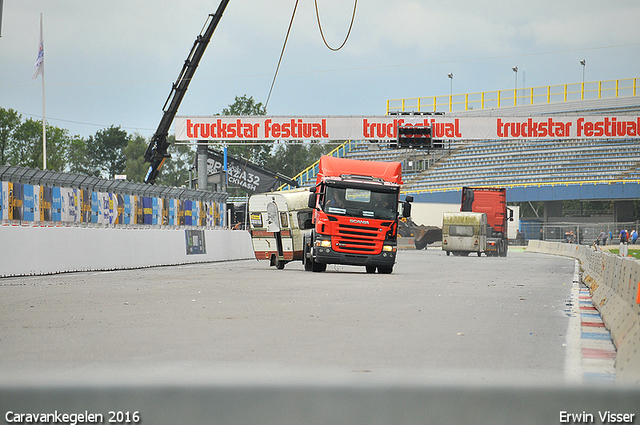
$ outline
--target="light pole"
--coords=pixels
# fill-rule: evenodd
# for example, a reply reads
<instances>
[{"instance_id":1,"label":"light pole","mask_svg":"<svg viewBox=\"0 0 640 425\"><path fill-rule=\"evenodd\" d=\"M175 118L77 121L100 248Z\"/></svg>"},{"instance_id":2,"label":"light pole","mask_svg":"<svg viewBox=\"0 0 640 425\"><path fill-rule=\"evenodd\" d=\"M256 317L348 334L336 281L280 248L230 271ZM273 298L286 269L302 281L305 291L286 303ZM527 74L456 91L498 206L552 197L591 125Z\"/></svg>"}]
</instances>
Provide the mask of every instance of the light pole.
<instances>
[{"instance_id":1,"label":"light pole","mask_svg":"<svg viewBox=\"0 0 640 425\"><path fill-rule=\"evenodd\" d=\"M452 73L448 73L447 76L450 80L450 91L449 108L450 113L452 110L452 87L454 74Z\"/></svg>"},{"instance_id":2,"label":"light pole","mask_svg":"<svg viewBox=\"0 0 640 425\"><path fill-rule=\"evenodd\" d=\"M583 69L582 76L582 82L581 99L584 100L584 92L585 86L584 88L585 80L585 73L586 63L586 59L582 59L584 60L580 60L580 64L581 64Z\"/></svg>"},{"instance_id":3,"label":"light pole","mask_svg":"<svg viewBox=\"0 0 640 425\"><path fill-rule=\"evenodd\" d=\"M515 81L514 98L514 106L517 106L517 79L518 67L516 66L511 69L514 71L515 75Z\"/></svg>"}]
</instances>

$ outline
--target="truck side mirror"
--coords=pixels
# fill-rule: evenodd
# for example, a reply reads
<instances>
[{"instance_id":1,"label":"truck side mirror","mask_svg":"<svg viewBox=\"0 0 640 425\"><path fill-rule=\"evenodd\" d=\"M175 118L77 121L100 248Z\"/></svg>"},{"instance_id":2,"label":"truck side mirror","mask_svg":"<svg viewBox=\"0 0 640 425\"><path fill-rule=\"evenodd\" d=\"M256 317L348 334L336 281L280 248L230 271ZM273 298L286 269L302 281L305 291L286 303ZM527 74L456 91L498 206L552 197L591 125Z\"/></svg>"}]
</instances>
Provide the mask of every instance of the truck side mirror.
<instances>
[{"instance_id":1,"label":"truck side mirror","mask_svg":"<svg viewBox=\"0 0 640 425\"><path fill-rule=\"evenodd\" d=\"M411 215L411 208L412 206L410 202L409 201L405 201L404 203L403 201L403 209L402 216L405 218L409 218Z\"/></svg>"},{"instance_id":2,"label":"truck side mirror","mask_svg":"<svg viewBox=\"0 0 640 425\"><path fill-rule=\"evenodd\" d=\"M409 218L411 215L411 203L414 199L412 195L408 195L405 197L405 201L401 204L403 205L403 209L402 216L405 218Z\"/></svg>"},{"instance_id":3,"label":"truck side mirror","mask_svg":"<svg viewBox=\"0 0 640 425\"><path fill-rule=\"evenodd\" d=\"M314 193L310 193L308 201L308 207L314 209L316 208L316 194Z\"/></svg>"},{"instance_id":4,"label":"truck side mirror","mask_svg":"<svg viewBox=\"0 0 640 425\"><path fill-rule=\"evenodd\" d=\"M508 221L512 221L514 220L513 215L513 211L512 209L508 209L509 213L508 219L510 220Z\"/></svg>"}]
</instances>

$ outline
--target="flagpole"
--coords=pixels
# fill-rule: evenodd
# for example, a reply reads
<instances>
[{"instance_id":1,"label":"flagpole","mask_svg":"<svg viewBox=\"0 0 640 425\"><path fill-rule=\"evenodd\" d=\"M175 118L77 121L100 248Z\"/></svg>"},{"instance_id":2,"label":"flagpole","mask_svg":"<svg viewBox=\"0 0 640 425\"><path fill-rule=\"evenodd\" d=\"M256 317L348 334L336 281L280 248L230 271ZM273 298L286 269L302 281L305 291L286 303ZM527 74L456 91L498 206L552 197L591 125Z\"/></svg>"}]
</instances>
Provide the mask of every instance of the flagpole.
<instances>
[{"instance_id":1,"label":"flagpole","mask_svg":"<svg viewBox=\"0 0 640 425\"><path fill-rule=\"evenodd\" d=\"M42 79L42 95L43 103L42 107L43 111L42 120L43 145L43 170L47 170L47 161L46 138L46 130L45 107L45 78L43 70Z\"/></svg>"},{"instance_id":2,"label":"flagpole","mask_svg":"<svg viewBox=\"0 0 640 425\"><path fill-rule=\"evenodd\" d=\"M42 118L43 145L43 170L47 170L47 163L46 140L46 129L45 106L45 80L44 65L42 68L42 103L43 103L42 107L43 111ZM41 39L42 41L42 29L43 25L42 20L43 20L41 12L40 21Z\"/></svg>"},{"instance_id":3,"label":"flagpole","mask_svg":"<svg viewBox=\"0 0 640 425\"><path fill-rule=\"evenodd\" d=\"M41 12L40 17L40 37L38 55L35 64L35 71L31 79L36 79L38 75L42 75L42 111L43 109L42 118L43 144L43 170L46 170L47 166L46 141L46 129L45 106L45 89L44 66L44 58L43 35L43 15Z\"/></svg>"}]
</instances>

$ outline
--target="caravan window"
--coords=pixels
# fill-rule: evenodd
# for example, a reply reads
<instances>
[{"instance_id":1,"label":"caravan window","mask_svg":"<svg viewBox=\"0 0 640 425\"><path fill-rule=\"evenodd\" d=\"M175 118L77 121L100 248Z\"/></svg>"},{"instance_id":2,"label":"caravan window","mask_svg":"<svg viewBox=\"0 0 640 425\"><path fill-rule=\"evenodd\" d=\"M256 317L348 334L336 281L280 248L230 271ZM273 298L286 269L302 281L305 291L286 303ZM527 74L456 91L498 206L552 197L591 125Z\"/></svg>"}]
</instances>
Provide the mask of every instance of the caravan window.
<instances>
[{"instance_id":1,"label":"caravan window","mask_svg":"<svg viewBox=\"0 0 640 425\"><path fill-rule=\"evenodd\" d=\"M280 212L280 220L281 228L288 228L289 226L288 221L288 217L287 212Z\"/></svg>"},{"instance_id":2,"label":"caravan window","mask_svg":"<svg viewBox=\"0 0 640 425\"><path fill-rule=\"evenodd\" d=\"M313 211L309 209L310 210L306 210L298 211L297 214L297 219L298 225L300 229L305 229L312 228L311 226L311 222L313 214ZM309 227L306 226L308 225Z\"/></svg>"},{"instance_id":3,"label":"caravan window","mask_svg":"<svg viewBox=\"0 0 640 425\"><path fill-rule=\"evenodd\" d=\"M469 237L474 235L474 226L466 225L450 225L449 228L449 235L452 236L464 236Z\"/></svg>"},{"instance_id":4,"label":"caravan window","mask_svg":"<svg viewBox=\"0 0 640 425\"><path fill-rule=\"evenodd\" d=\"M262 218L262 214L259 212L252 212L250 215L251 227L254 228L262 228L263 226Z\"/></svg>"}]
</instances>

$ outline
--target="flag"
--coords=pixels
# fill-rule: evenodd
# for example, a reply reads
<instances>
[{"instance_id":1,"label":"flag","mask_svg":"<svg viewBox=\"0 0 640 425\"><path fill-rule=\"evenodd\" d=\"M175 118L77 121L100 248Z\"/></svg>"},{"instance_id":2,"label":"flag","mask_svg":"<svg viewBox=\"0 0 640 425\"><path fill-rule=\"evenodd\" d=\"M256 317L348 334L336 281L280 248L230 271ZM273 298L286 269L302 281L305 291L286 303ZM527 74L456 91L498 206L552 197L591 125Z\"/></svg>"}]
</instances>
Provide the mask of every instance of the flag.
<instances>
[{"instance_id":1,"label":"flag","mask_svg":"<svg viewBox=\"0 0 640 425\"><path fill-rule=\"evenodd\" d=\"M44 75L44 50L43 41L42 18L42 12L40 18L40 37L39 48L37 58L35 64L35 71L32 78L33 79L37 78L38 75Z\"/></svg>"}]
</instances>

